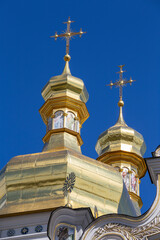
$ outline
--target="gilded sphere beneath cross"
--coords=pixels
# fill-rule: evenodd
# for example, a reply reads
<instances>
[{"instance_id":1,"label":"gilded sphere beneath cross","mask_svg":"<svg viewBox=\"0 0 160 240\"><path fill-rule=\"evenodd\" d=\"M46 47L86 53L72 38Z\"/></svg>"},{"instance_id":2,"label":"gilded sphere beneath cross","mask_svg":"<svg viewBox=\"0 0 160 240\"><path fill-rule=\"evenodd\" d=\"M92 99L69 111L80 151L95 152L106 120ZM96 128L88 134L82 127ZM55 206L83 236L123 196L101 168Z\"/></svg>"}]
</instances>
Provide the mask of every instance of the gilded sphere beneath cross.
<instances>
[{"instance_id":1,"label":"gilded sphere beneath cross","mask_svg":"<svg viewBox=\"0 0 160 240\"><path fill-rule=\"evenodd\" d=\"M123 107L124 105L124 104L123 100L119 100L118 105L119 107Z\"/></svg>"},{"instance_id":2,"label":"gilded sphere beneath cross","mask_svg":"<svg viewBox=\"0 0 160 240\"><path fill-rule=\"evenodd\" d=\"M69 62L71 58L69 54L67 54L64 56L64 60Z\"/></svg>"}]
</instances>

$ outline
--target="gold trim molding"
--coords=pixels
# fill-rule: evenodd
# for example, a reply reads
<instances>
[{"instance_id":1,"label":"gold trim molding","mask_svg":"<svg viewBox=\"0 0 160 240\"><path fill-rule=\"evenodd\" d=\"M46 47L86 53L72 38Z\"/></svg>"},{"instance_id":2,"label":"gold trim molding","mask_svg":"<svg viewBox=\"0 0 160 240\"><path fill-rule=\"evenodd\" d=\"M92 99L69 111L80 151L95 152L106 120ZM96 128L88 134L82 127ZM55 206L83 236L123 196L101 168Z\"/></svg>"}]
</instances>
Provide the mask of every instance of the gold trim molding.
<instances>
[{"instance_id":1,"label":"gold trim molding","mask_svg":"<svg viewBox=\"0 0 160 240\"><path fill-rule=\"evenodd\" d=\"M141 209L143 205L143 203L141 197L136 194L132 192L128 191L129 194L131 199L137 202L140 208Z\"/></svg>"},{"instance_id":2,"label":"gold trim molding","mask_svg":"<svg viewBox=\"0 0 160 240\"><path fill-rule=\"evenodd\" d=\"M146 173L147 169L145 161L142 157L134 153L122 151L117 151L113 152L109 152L105 153L97 158L98 161L105 163L110 165L117 162L122 163L127 162L125 163L130 163L134 166L136 166L138 170L138 174L139 178L143 178Z\"/></svg>"},{"instance_id":3,"label":"gold trim molding","mask_svg":"<svg viewBox=\"0 0 160 240\"><path fill-rule=\"evenodd\" d=\"M43 105L39 110L41 116L45 124L47 124L47 120L52 114L53 109L66 108L68 108L74 111L76 111L82 124L88 119L89 115L87 108L85 104L85 103L67 96L65 96L63 97L49 98Z\"/></svg>"},{"instance_id":4,"label":"gold trim molding","mask_svg":"<svg viewBox=\"0 0 160 240\"><path fill-rule=\"evenodd\" d=\"M65 132L77 137L78 142L80 146L83 145L83 141L79 133L74 131L67 128L58 128L60 129L55 129L49 130L43 138L44 139L42 139L44 143L48 142L50 138L51 135L53 134Z\"/></svg>"}]
</instances>

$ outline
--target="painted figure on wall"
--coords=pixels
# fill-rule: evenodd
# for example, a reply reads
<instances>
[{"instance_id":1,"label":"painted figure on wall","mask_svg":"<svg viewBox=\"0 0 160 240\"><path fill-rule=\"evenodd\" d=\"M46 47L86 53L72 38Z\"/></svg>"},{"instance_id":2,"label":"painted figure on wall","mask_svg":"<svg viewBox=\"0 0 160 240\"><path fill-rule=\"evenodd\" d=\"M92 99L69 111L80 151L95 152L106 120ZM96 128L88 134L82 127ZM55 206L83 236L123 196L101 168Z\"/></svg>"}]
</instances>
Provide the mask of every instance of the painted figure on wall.
<instances>
[{"instance_id":1,"label":"painted figure on wall","mask_svg":"<svg viewBox=\"0 0 160 240\"><path fill-rule=\"evenodd\" d=\"M54 129L63 128L64 126L64 118L63 111L58 111L55 113L54 120Z\"/></svg>"},{"instance_id":2,"label":"painted figure on wall","mask_svg":"<svg viewBox=\"0 0 160 240\"><path fill-rule=\"evenodd\" d=\"M129 177L128 168L123 168L122 176L127 189L128 191L130 187Z\"/></svg>"},{"instance_id":3,"label":"painted figure on wall","mask_svg":"<svg viewBox=\"0 0 160 240\"><path fill-rule=\"evenodd\" d=\"M72 130L75 130L75 116L72 112L68 112L66 120L66 127Z\"/></svg>"},{"instance_id":4,"label":"painted figure on wall","mask_svg":"<svg viewBox=\"0 0 160 240\"><path fill-rule=\"evenodd\" d=\"M136 175L134 171L132 171L131 178L131 190L132 192L137 193L137 180Z\"/></svg>"}]
</instances>

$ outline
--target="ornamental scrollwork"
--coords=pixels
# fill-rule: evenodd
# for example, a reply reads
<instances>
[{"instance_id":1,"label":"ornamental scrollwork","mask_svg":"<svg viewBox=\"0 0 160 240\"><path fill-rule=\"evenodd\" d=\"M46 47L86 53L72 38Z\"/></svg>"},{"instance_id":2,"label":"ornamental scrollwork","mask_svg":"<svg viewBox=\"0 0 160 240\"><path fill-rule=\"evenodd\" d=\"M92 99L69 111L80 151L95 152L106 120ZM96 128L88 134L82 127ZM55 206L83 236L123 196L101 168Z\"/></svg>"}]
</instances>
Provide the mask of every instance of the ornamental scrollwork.
<instances>
[{"instance_id":1,"label":"ornamental scrollwork","mask_svg":"<svg viewBox=\"0 0 160 240\"><path fill-rule=\"evenodd\" d=\"M132 235L129 230L130 230L130 227L125 226L125 225L109 223L110 224L107 224L103 227L98 229L95 234L93 239L95 240L101 236L102 236L107 233L118 233L125 237L129 240L139 240L139 239Z\"/></svg>"},{"instance_id":2,"label":"ornamental scrollwork","mask_svg":"<svg viewBox=\"0 0 160 240\"><path fill-rule=\"evenodd\" d=\"M133 234L140 240L146 240L148 236L152 236L152 234L154 235L160 233L160 215L157 215L155 219L154 219L150 222L147 224L140 227L134 228L132 230L132 234Z\"/></svg>"},{"instance_id":3,"label":"ornamental scrollwork","mask_svg":"<svg viewBox=\"0 0 160 240\"><path fill-rule=\"evenodd\" d=\"M127 239L128 240L147 240L147 237L150 236L160 233L160 216L157 216L156 218L149 223L145 225L138 227L130 227L122 224L116 223L111 223L107 224L102 227L99 228L95 233L93 239L95 240L100 237L108 233L117 233L121 235Z\"/></svg>"}]
</instances>

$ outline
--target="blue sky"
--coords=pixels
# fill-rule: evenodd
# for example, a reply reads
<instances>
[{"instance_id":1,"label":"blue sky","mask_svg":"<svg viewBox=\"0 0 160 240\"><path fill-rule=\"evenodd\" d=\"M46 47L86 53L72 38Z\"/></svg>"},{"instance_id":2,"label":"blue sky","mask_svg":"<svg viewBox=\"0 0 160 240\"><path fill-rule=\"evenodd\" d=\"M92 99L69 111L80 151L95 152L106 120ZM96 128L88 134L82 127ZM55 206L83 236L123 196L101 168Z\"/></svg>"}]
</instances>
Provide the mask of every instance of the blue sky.
<instances>
[{"instance_id":1,"label":"blue sky","mask_svg":"<svg viewBox=\"0 0 160 240\"><path fill-rule=\"evenodd\" d=\"M83 79L90 96L87 107L91 117L84 124L82 130L82 138L84 142L82 149L83 154L96 159L98 154L94 150L99 134L117 122L118 114L118 89L111 89L105 86L111 80L115 81L118 77L116 73L118 69L116 65L125 64L125 78L131 77L137 81L131 86L124 87L124 119L129 126L135 129L143 135L147 146L145 157L150 157L155 148L160 144L160 117L159 106L160 78L159 74L160 64L160 1L156 0L94 0L90 1L82 0L61 0L57 1L49 0L0 0L0 80L1 84L0 105L1 116L0 120L1 144L0 153L1 158L0 163L1 169L13 156L30 153L40 152L43 146L42 138L45 134L45 126L38 111L44 102L41 96L41 91L43 87L52 76L61 74L64 67L65 41L60 39L56 42L48 37L56 32L60 33L65 30L66 25L62 24L69 17L76 22L72 24L72 30L77 31L81 28L87 32L80 40L79 36L71 42L70 54L71 56L70 67L72 75ZM146 211L151 205L155 197L156 189L151 183L147 173L141 184L141 195L144 205L141 212Z\"/></svg>"}]
</instances>

